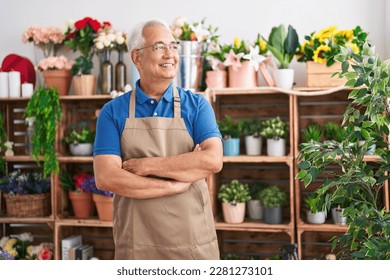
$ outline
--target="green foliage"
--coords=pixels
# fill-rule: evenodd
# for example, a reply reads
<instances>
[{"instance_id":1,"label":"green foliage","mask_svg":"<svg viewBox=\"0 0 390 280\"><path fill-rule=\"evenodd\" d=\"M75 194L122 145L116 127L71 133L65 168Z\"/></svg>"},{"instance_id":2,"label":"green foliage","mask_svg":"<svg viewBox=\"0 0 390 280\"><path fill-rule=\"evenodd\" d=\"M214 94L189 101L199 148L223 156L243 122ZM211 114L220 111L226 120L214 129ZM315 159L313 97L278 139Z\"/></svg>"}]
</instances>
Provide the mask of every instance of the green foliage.
<instances>
[{"instance_id":1,"label":"green foliage","mask_svg":"<svg viewBox=\"0 0 390 280\"><path fill-rule=\"evenodd\" d=\"M334 140L338 142L342 142L344 138L343 130L339 124L335 122L329 121L323 124L323 131L325 139L328 140Z\"/></svg>"},{"instance_id":2,"label":"green foliage","mask_svg":"<svg viewBox=\"0 0 390 280\"><path fill-rule=\"evenodd\" d=\"M57 124L62 117L62 113L58 93L54 87L50 89L40 86L32 96L27 105L25 112L25 117L35 117L33 138L32 142L33 146L32 156L39 166L40 162L39 156L43 156L44 163L43 168L44 177L48 176L53 172L58 172L59 168L54 146L56 135L56 130Z\"/></svg>"},{"instance_id":3,"label":"green foliage","mask_svg":"<svg viewBox=\"0 0 390 280\"><path fill-rule=\"evenodd\" d=\"M220 131L224 139L235 138L239 138L242 134L243 125L242 121L236 121L234 122L232 118L230 116L226 115L225 115L223 119L224 120L221 120L217 121Z\"/></svg>"},{"instance_id":4,"label":"green foliage","mask_svg":"<svg viewBox=\"0 0 390 280\"><path fill-rule=\"evenodd\" d=\"M276 139L280 138L284 138L287 136L288 132L288 126L286 122L284 122L279 116L265 121L264 120L262 129L260 133L261 136L268 139L268 138L272 138Z\"/></svg>"},{"instance_id":5,"label":"green foliage","mask_svg":"<svg viewBox=\"0 0 390 280\"><path fill-rule=\"evenodd\" d=\"M268 185L264 183L258 182L253 184L252 184L248 187L250 187L250 191L249 195L251 196L251 199L256 199L260 200L260 193L263 188L268 187Z\"/></svg>"},{"instance_id":6,"label":"green foliage","mask_svg":"<svg viewBox=\"0 0 390 280\"><path fill-rule=\"evenodd\" d=\"M329 194L325 194L315 191L313 192L312 192L306 196L305 195L304 201L309 210L314 214L318 213L319 212L326 212L330 209L331 203L330 197Z\"/></svg>"},{"instance_id":7,"label":"green foliage","mask_svg":"<svg viewBox=\"0 0 390 280\"><path fill-rule=\"evenodd\" d=\"M268 49L278 61L280 69L288 69L289 65L293 58L297 50L299 43L298 35L295 29L289 24L287 32L285 27L282 23L281 25L272 28L267 44Z\"/></svg>"},{"instance_id":8,"label":"green foliage","mask_svg":"<svg viewBox=\"0 0 390 280\"><path fill-rule=\"evenodd\" d=\"M260 194L259 195L260 199L263 204L265 208L269 208L282 207L286 205L288 201L288 195L277 186L270 186L261 190Z\"/></svg>"},{"instance_id":9,"label":"green foliage","mask_svg":"<svg viewBox=\"0 0 390 280\"><path fill-rule=\"evenodd\" d=\"M249 201L251 198L249 194L249 189L248 185L242 183L237 180L232 180L231 182L227 184L223 184L220 188L218 196L218 199L222 201L222 202L233 203L239 203Z\"/></svg>"},{"instance_id":10,"label":"green foliage","mask_svg":"<svg viewBox=\"0 0 390 280\"><path fill-rule=\"evenodd\" d=\"M79 122L79 123L71 125L68 131L67 135L64 139L64 141L68 144L91 143L93 143L95 138L95 131L93 131L89 128L87 123L85 122Z\"/></svg>"},{"instance_id":11,"label":"green foliage","mask_svg":"<svg viewBox=\"0 0 390 280\"><path fill-rule=\"evenodd\" d=\"M342 125L345 130L345 135L342 143L333 140L325 143L303 144L297 159L299 171L296 178L302 180L306 188L321 174L322 182L319 189L322 193L333 189L332 202L345 200L350 202L343 212L347 217L348 230L344 235L333 237L332 248L341 247L340 258L355 259L390 259L390 213L385 209L381 199L384 183L389 180L390 160L390 151L386 149L376 149L379 158L376 162L364 161L364 150L356 144L356 139L368 139L367 146L371 145L373 138L389 134L389 113L388 98L390 98L389 61L382 62L369 45L365 44L360 55L353 54L347 49L341 47L341 53L334 58L342 64L341 77L347 77L346 85L352 88L349 98L351 101L344 113ZM383 137L376 141L382 142ZM353 60L347 60L351 56ZM348 72L351 66L352 71Z\"/></svg>"},{"instance_id":12,"label":"green foliage","mask_svg":"<svg viewBox=\"0 0 390 280\"><path fill-rule=\"evenodd\" d=\"M260 120L254 119L246 119L242 120L242 134L246 136L251 136L258 137L260 136L260 132L262 128L262 123Z\"/></svg>"},{"instance_id":13,"label":"green foliage","mask_svg":"<svg viewBox=\"0 0 390 280\"><path fill-rule=\"evenodd\" d=\"M307 126L303 131L302 137L302 141L305 142L315 141L318 142L320 141L322 135L323 129L320 124L319 124L315 122L309 122Z\"/></svg>"}]
</instances>

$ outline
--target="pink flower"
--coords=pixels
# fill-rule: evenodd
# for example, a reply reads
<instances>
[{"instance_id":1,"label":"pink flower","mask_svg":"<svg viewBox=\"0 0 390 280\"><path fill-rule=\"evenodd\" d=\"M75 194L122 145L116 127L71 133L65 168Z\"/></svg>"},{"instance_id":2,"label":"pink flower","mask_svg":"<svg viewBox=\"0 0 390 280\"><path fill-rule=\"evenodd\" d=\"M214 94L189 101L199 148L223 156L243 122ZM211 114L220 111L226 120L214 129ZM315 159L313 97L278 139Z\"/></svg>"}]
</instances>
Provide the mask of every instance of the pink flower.
<instances>
[{"instance_id":1,"label":"pink flower","mask_svg":"<svg viewBox=\"0 0 390 280\"><path fill-rule=\"evenodd\" d=\"M41 60L40 61L38 65L38 70L42 71L51 70L69 70L73 67L74 61L69 61L64 55L57 57L50 56L52 57L45 58Z\"/></svg>"},{"instance_id":2,"label":"pink flower","mask_svg":"<svg viewBox=\"0 0 390 280\"><path fill-rule=\"evenodd\" d=\"M229 53L226 55L225 53L225 57L226 59L223 64L226 66L232 66L233 70L236 71L237 69L237 68L241 67L241 63L240 61L241 59L244 55L244 53L240 53L236 54L235 53L232 48Z\"/></svg>"}]
</instances>

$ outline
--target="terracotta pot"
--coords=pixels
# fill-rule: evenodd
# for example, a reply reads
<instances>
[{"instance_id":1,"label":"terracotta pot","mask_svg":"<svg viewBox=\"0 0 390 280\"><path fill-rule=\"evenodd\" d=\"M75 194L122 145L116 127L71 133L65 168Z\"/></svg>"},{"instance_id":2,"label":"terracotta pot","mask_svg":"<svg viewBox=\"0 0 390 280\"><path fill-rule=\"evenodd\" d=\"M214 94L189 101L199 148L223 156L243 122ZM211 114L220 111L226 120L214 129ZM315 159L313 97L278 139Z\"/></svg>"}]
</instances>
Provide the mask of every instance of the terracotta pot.
<instances>
[{"instance_id":1,"label":"terracotta pot","mask_svg":"<svg viewBox=\"0 0 390 280\"><path fill-rule=\"evenodd\" d=\"M230 87L253 88L258 86L257 81L257 77L256 72L254 68L250 63L250 61L245 61L241 63L241 67L235 69L231 66L228 67L229 84L229 88Z\"/></svg>"},{"instance_id":2,"label":"terracotta pot","mask_svg":"<svg viewBox=\"0 0 390 280\"><path fill-rule=\"evenodd\" d=\"M217 70L215 71L207 71L206 74L206 79L205 81L208 88L213 88L217 89L222 88L226 88L227 84L227 71L225 70Z\"/></svg>"},{"instance_id":3,"label":"terracotta pot","mask_svg":"<svg viewBox=\"0 0 390 280\"><path fill-rule=\"evenodd\" d=\"M71 71L69 70L47 70L42 73L44 78L46 87L50 88L53 87L57 89L59 95L62 96L67 95L69 91L72 79Z\"/></svg>"},{"instance_id":4,"label":"terracotta pot","mask_svg":"<svg viewBox=\"0 0 390 280\"><path fill-rule=\"evenodd\" d=\"M96 206L99 219L103 221L112 221L113 219L113 197L101 195L102 194L96 194L94 192L92 196Z\"/></svg>"},{"instance_id":5,"label":"terracotta pot","mask_svg":"<svg viewBox=\"0 0 390 280\"><path fill-rule=\"evenodd\" d=\"M77 95L84 95L89 96L94 94L96 87L96 76L92 75L83 75L79 76L74 76L73 78L73 82L74 94Z\"/></svg>"},{"instance_id":6,"label":"terracotta pot","mask_svg":"<svg viewBox=\"0 0 390 280\"><path fill-rule=\"evenodd\" d=\"M92 194L90 193L80 192L70 191L69 194L69 198L70 198L74 214L76 218L87 218L91 217L94 209L93 210L93 205Z\"/></svg>"}]
</instances>

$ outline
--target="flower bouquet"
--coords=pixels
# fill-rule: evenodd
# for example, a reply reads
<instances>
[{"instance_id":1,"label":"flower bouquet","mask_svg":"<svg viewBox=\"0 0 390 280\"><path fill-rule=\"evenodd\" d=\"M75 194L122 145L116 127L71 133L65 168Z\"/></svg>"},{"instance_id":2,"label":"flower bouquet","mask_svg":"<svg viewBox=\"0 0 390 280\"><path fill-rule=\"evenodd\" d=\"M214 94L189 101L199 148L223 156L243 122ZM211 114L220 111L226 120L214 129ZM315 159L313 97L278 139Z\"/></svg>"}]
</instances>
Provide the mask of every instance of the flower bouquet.
<instances>
[{"instance_id":1,"label":"flower bouquet","mask_svg":"<svg viewBox=\"0 0 390 280\"><path fill-rule=\"evenodd\" d=\"M52 243L42 243L38 245L33 245L33 236L29 233L24 233L10 237L4 236L0 241L0 260L22 260L20 259L29 260L53 260L53 247L54 247Z\"/></svg>"},{"instance_id":2,"label":"flower bouquet","mask_svg":"<svg viewBox=\"0 0 390 280\"><path fill-rule=\"evenodd\" d=\"M0 191L2 192L6 202L7 215L18 217L33 217L48 216L50 213L50 178L44 178L41 173L34 172L23 174L18 170L0 178Z\"/></svg>"},{"instance_id":3,"label":"flower bouquet","mask_svg":"<svg viewBox=\"0 0 390 280\"><path fill-rule=\"evenodd\" d=\"M63 44L65 39L65 35L59 28L55 27L46 27L32 26L25 30L22 37L23 43L32 42L39 48L43 50L44 57L48 57L51 55L55 56L58 50Z\"/></svg>"}]
</instances>

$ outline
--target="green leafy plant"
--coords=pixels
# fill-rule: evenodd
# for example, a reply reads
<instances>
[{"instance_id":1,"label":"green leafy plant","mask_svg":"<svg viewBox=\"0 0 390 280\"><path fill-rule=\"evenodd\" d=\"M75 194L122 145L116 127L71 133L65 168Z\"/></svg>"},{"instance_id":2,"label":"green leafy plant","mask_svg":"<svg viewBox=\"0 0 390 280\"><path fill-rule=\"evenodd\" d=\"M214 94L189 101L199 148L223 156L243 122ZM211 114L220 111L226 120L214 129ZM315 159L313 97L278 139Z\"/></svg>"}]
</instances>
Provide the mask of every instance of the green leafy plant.
<instances>
[{"instance_id":1,"label":"green leafy plant","mask_svg":"<svg viewBox=\"0 0 390 280\"><path fill-rule=\"evenodd\" d=\"M79 123L71 125L68 130L67 136L63 140L68 144L90 143L94 142L96 132L92 130L89 128L87 123L85 122L79 122Z\"/></svg>"},{"instance_id":2,"label":"green leafy plant","mask_svg":"<svg viewBox=\"0 0 390 280\"><path fill-rule=\"evenodd\" d=\"M33 149L32 154L35 161L40 165L40 161L39 157L43 156L44 159L43 172L46 178L50 173L59 171L59 166L56 155L54 145L56 137L56 130L57 124L62 117L62 113L58 93L54 87L49 89L42 86L40 86L32 96L27 105L25 112L25 117L35 117L33 139L32 138Z\"/></svg>"},{"instance_id":3,"label":"green leafy plant","mask_svg":"<svg viewBox=\"0 0 390 280\"><path fill-rule=\"evenodd\" d=\"M319 124L315 122L310 122L303 131L302 136L302 141L305 142L315 141L319 142L321 138L323 131L323 129L320 124Z\"/></svg>"},{"instance_id":4,"label":"green leafy plant","mask_svg":"<svg viewBox=\"0 0 390 280\"><path fill-rule=\"evenodd\" d=\"M242 134L242 121L233 121L233 120L230 116L226 115L225 115L223 119L218 121L217 121L219 128L220 131L224 139L235 138L239 138Z\"/></svg>"},{"instance_id":5,"label":"green leafy plant","mask_svg":"<svg viewBox=\"0 0 390 280\"><path fill-rule=\"evenodd\" d=\"M227 184L223 184L220 188L218 195L218 199L223 202L235 204L235 203L239 203L249 201L251 198L249 194L249 186L246 184L244 184L239 181L235 179L236 180L233 180Z\"/></svg>"},{"instance_id":6,"label":"green leafy plant","mask_svg":"<svg viewBox=\"0 0 390 280\"><path fill-rule=\"evenodd\" d=\"M259 193L260 200L263 204L265 208L271 208L282 207L286 205L288 200L288 198L287 193L281 190L279 186L273 185L275 186L270 186L265 188L261 190L260 195Z\"/></svg>"},{"instance_id":7,"label":"green leafy plant","mask_svg":"<svg viewBox=\"0 0 390 280\"><path fill-rule=\"evenodd\" d=\"M327 122L325 122L323 126L323 133L326 140L333 140L338 142L342 142L344 138L344 135L343 130L339 124L335 122L329 121Z\"/></svg>"},{"instance_id":8,"label":"green leafy plant","mask_svg":"<svg viewBox=\"0 0 390 280\"><path fill-rule=\"evenodd\" d=\"M262 123L260 120L256 119L246 119L242 120L242 134L246 136L260 137L260 132L262 128Z\"/></svg>"},{"instance_id":9,"label":"green leafy plant","mask_svg":"<svg viewBox=\"0 0 390 280\"><path fill-rule=\"evenodd\" d=\"M305 204L312 213L315 214L319 212L327 212L330 208L331 204L331 200L329 194L321 193L318 191L314 191L304 197L304 200Z\"/></svg>"},{"instance_id":10,"label":"green leafy plant","mask_svg":"<svg viewBox=\"0 0 390 280\"><path fill-rule=\"evenodd\" d=\"M260 133L261 136L268 139L271 138L275 139L284 138L287 136L288 132L288 127L287 123L283 121L280 117L274 117L276 118L269 119L263 122L262 129Z\"/></svg>"},{"instance_id":11,"label":"green leafy plant","mask_svg":"<svg viewBox=\"0 0 390 280\"><path fill-rule=\"evenodd\" d=\"M317 32L313 32L309 35L305 35L305 40L302 45L301 44L297 53L297 57L299 62L313 61L317 63L325 63L329 66L335 63L335 55L339 54L341 47L349 47L355 54L359 54L362 51L363 45L366 41L367 33L362 30L360 26L356 26L353 30L338 30L336 26L330 26Z\"/></svg>"},{"instance_id":12,"label":"green leafy plant","mask_svg":"<svg viewBox=\"0 0 390 280\"><path fill-rule=\"evenodd\" d=\"M340 258L357 259L390 259L390 214L381 201L381 195L384 184L389 179L388 170L390 170L390 151L386 149L376 149L379 159L374 163L364 160L363 150L359 148L356 142L349 142L349 139L368 139L367 146L372 144L369 130L374 131L379 135L388 135L390 122L388 100L390 96L389 61L382 62L372 48L366 43L363 47L361 54L357 55L346 48L341 47L340 54L334 58L343 64L340 77L347 77L347 86L352 87L349 95L350 103L344 112L342 125L346 132L343 143L333 141L311 144L302 144L302 148L298 156L298 166L300 170L296 177L304 182L305 187L309 186L320 174L323 179L319 189L324 192L330 189L337 189L344 188L343 192L334 191L331 199L351 199L350 205L344 209L343 213L347 218L348 229L346 233L332 239L332 248L341 247Z\"/></svg>"},{"instance_id":13,"label":"green leafy plant","mask_svg":"<svg viewBox=\"0 0 390 280\"><path fill-rule=\"evenodd\" d=\"M293 58L297 50L299 43L298 35L295 29L290 25L288 27L287 32L285 27L282 23L281 25L272 28L272 29L267 42L267 49L271 52L278 62L278 67L281 69L288 69L289 65Z\"/></svg>"},{"instance_id":14,"label":"green leafy plant","mask_svg":"<svg viewBox=\"0 0 390 280\"><path fill-rule=\"evenodd\" d=\"M250 189L250 193L249 194L251 197L251 199L260 200L260 194L261 190L269 186L265 183L257 182L256 183L249 185Z\"/></svg>"}]
</instances>

